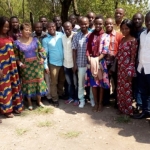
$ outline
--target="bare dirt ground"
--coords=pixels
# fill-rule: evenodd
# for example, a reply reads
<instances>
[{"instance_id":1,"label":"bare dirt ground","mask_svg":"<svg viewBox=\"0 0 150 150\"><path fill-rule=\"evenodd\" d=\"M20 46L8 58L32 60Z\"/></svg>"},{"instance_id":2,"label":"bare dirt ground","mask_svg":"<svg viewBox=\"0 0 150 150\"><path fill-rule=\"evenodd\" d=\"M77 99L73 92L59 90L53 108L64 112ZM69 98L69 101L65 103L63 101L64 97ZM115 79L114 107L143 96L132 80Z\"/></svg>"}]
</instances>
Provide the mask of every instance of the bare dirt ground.
<instances>
[{"instance_id":1,"label":"bare dirt ground","mask_svg":"<svg viewBox=\"0 0 150 150\"><path fill-rule=\"evenodd\" d=\"M71 104L68 105L64 104L64 101L60 101L60 108L55 108L47 104L47 108L43 110L37 108L32 112L27 110L22 113L22 116L16 116L11 119L7 119L2 116L0 116L3 122L0 126L0 150L142 150L150 150L150 127L148 123L145 119L139 120L135 120L131 119L129 122L125 122L120 118L116 115L116 110L112 107L105 107L103 112L97 113L92 113L90 104L86 104L85 109L80 109L76 107Z\"/></svg>"}]
</instances>

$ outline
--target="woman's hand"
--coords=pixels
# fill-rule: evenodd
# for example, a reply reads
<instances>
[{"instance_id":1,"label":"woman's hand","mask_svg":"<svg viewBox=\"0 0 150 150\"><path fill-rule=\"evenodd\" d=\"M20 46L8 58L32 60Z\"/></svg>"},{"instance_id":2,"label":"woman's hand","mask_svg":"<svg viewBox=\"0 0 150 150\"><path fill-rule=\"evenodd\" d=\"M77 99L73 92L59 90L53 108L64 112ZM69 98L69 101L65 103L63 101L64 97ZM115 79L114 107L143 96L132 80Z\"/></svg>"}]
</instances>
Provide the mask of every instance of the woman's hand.
<instances>
[{"instance_id":1,"label":"woman's hand","mask_svg":"<svg viewBox=\"0 0 150 150\"><path fill-rule=\"evenodd\" d=\"M0 69L0 79L2 79L4 77L3 70Z\"/></svg>"},{"instance_id":2,"label":"woman's hand","mask_svg":"<svg viewBox=\"0 0 150 150\"><path fill-rule=\"evenodd\" d=\"M40 65L44 64L44 59L42 58L40 58L39 64L42 64Z\"/></svg>"}]
</instances>

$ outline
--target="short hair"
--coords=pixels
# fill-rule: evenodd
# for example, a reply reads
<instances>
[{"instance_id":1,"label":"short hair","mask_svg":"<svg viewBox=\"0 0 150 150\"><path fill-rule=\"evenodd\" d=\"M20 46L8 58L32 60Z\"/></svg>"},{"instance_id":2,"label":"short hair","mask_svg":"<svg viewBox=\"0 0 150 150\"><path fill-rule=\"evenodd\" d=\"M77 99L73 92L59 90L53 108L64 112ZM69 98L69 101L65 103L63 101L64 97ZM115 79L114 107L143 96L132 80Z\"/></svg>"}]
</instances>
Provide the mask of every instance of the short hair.
<instances>
[{"instance_id":1,"label":"short hair","mask_svg":"<svg viewBox=\"0 0 150 150\"><path fill-rule=\"evenodd\" d=\"M62 20L60 16L54 16L52 20L53 20L54 23L55 21L56 18L60 18L60 20Z\"/></svg>"},{"instance_id":2,"label":"short hair","mask_svg":"<svg viewBox=\"0 0 150 150\"><path fill-rule=\"evenodd\" d=\"M102 19L104 23L104 17L101 15L97 15L95 18L95 20L100 19Z\"/></svg>"},{"instance_id":3,"label":"short hair","mask_svg":"<svg viewBox=\"0 0 150 150\"><path fill-rule=\"evenodd\" d=\"M40 16L39 19L40 22L41 18L43 18L47 19L46 16Z\"/></svg>"},{"instance_id":4,"label":"short hair","mask_svg":"<svg viewBox=\"0 0 150 150\"><path fill-rule=\"evenodd\" d=\"M142 13L138 12L134 14L132 18L133 21L133 18L136 16L134 15L140 14L142 18L143 22L144 20L144 15Z\"/></svg>"},{"instance_id":5,"label":"short hair","mask_svg":"<svg viewBox=\"0 0 150 150\"><path fill-rule=\"evenodd\" d=\"M145 18L150 15L150 10L145 16Z\"/></svg>"},{"instance_id":6,"label":"short hair","mask_svg":"<svg viewBox=\"0 0 150 150\"><path fill-rule=\"evenodd\" d=\"M20 25L20 29L21 31L25 29L26 27L31 29L32 30L31 24L29 23L24 23Z\"/></svg>"},{"instance_id":7,"label":"short hair","mask_svg":"<svg viewBox=\"0 0 150 150\"><path fill-rule=\"evenodd\" d=\"M69 19L72 17L78 18L73 14L72 13L69 17Z\"/></svg>"},{"instance_id":8,"label":"short hair","mask_svg":"<svg viewBox=\"0 0 150 150\"><path fill-rule=\"evenodd\" d=\"M86 16L88 17L89 14L94 14L95 18L96 16L97 15L93 12L88 12Z\"/></svg>"},{"instance_id":9,"label":"short hair","mask_svg":"<svg viewBox=\"0 0 150 150\"><path fill-rule=\"evenodd\" d=\"M11 22L13 18L14 20L14 18L18 20L19 21L18 17L16 16L12 16L11 18L10 16L10 22Z\"/></svg>"},{"instance_id":10,"label":"short hair","mask_svg":"<svg viewBox=\"0 0 150 150\"><path fill-rule=\"evenodd\" d=\"M4 16L3 16L1 17L0 18L0 32L1 32L3 28L5 23L8 22L9 22L9 18L8 18Z\"/></svg>"},{"instance_id":11,"label":"short hair","mask_svg":"<svg viewBox=\"0 0 150 150\"><path fill-rule=\"evenodd\" d=\"M120 28L125 24L130 30L130 35L133 35L133 24L131 20L129 19L125 19L121 22L120 27Z\"/></svg>"},{"instance_id":12,"label":"short hair","mask_svg":"<svg viewBox=\"0 0 150 150\"><path fill-rule=\"evenodd\" d=\"M42 27L42 23L40 22L35 22L34 24L34 28L37 24L41 24Z\"/></svg>"},{"instance_id":13,"label":"short hair","mask_svg":"<svg viewBox=\"0 0 150 150\"><path fill-rule=\"evenodd\" d=\"M56 26L55 22L48 22L47 24L47 28L50 24L52 24Z\"/></svg>"},{"instance_id":14,"label":"short hair","mask_svg":"<svg viewBox=\"0 0 150 150\"><path fill-rule=\"evenodd\" d=\"M63 26L68 25L72 26L71 22L67 21L63 24Z\"/></svg>"}]
</instances>

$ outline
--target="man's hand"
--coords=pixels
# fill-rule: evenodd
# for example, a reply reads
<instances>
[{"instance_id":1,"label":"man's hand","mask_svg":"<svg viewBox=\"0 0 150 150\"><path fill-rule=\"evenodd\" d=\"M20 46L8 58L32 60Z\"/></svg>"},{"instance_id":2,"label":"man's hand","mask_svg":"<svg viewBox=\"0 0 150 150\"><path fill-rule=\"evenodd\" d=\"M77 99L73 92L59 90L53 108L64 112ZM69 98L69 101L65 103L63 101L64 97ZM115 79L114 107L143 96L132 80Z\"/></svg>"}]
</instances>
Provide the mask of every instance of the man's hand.
<instances>
[{"instance_id":1,"label":"man's hand","mask_svg":"<svg viewBox=\"0 0 150 150\"><path fill-rule=\"evenodd\" d=\"M74 65L74 67L72 69L74 73L76 72L78 68L77 69L77 65Z\"/></svg>"},{"instance_id":2,"label":"man's hand","mask_svg":"<svg viewBox=\"0 0 150 150\"><path fill-rule=\"evenodd\" d=\"M51 73L50 72L48 68L46 69L45 70L46 75L47 74Z\"/></svg>"}]
</instances>

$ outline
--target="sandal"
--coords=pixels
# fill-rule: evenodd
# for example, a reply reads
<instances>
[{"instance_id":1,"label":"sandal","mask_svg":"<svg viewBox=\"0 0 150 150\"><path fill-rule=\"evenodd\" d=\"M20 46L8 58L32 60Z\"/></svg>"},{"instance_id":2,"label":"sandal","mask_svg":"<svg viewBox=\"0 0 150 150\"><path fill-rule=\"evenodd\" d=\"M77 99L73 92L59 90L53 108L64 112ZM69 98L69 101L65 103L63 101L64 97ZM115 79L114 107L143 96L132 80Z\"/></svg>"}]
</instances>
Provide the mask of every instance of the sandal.
<instances>
[{"instance_id":1,"label":"sandal","mask_svg":"<svg viewBox=\"0 0 150 150\"><path fill-rule=\"evenodd\" d=\"M29 106L28 108L31 112L33 110L33 106Z\"/></svg>"},{"instance_id":2,"label":"sandal","mask_svg":"<svg viewBox=\"0 0 150 150\"><path fill-rule=\"evenodd\" d=\"M4 114L7 118L13 118L15 116L11 113L8 113Z\"/></svg>"},{"instance_id":3,"label":"sandal","mask_svg":"<svg viewBox=\"0 0 150 150\"><path fill-rule=\"evenodd\" d=\"M46 106L41 102L39 102L39 106L43 108Z\"/></svg>"}]
</instances>

